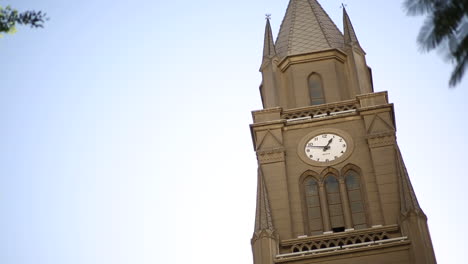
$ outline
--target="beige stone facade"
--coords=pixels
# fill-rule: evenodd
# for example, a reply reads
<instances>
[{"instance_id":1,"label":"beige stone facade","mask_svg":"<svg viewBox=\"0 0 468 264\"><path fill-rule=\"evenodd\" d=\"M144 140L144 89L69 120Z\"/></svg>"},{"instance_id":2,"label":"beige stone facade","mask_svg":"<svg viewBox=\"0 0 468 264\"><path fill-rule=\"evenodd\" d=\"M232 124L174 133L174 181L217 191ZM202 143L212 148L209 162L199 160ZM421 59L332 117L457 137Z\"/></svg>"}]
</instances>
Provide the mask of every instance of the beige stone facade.
<instances>
[{"instance_id":1,"label":"beige stone facade","mask_svg":"<svg viewBox=\"0 0 468 264\"><path fill-rule=\"evenodd\" d=\"M396 141L396 129L393 104L389 103L386 91L374 93L370 68L366 64L365 53L359 43L349 18L345 10L343 14L344 34L339 31L316 0L291 0L281 27L278 39L274 43L268 19L266 24L263 62L260 69L263 79L260 89L264 110L253 111L252 138L258 161L258 175L257 208L254 234L251 240L255 264L290 263L304 264L313 263L436 263L425 216L418 203Z\"/></svg>"}]
</instances>

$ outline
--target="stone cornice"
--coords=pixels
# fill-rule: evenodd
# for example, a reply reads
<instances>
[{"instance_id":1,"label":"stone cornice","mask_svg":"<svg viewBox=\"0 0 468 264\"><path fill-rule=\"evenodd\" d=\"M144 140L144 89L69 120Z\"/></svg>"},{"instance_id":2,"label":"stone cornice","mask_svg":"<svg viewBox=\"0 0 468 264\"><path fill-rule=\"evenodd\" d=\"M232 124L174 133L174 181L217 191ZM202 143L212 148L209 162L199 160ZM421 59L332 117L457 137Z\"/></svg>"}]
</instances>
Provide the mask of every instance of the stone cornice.
<instances>
[{"instance_id":1,"label":"stone cornice","mask_svg":"<svg viewBox=\"0 0 468 264\"><path fill-rule=\"evenodd\" d=\"M346 53L339 49L329 49L315 52L296 55L284 57L278 64L278 68L284 73L291 65L315 61L331 59L335 59L341 62L345 62L347 56Z\"/></svg>"}]
</instances>

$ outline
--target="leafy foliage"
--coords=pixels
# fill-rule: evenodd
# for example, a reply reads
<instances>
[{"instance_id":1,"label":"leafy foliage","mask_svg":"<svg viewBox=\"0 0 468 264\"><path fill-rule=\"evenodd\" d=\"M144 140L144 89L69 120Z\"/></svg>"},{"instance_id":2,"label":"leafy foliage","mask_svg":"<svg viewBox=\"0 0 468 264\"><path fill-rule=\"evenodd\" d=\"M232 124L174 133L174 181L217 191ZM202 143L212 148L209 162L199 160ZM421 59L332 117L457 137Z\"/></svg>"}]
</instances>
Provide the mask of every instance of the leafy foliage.
<instances>
[{"instance_id":1,"label":"leafy foliage","mask_svg":"<svg viewBox=\"0 0 468 264\"><path fill-rule=\"evenodd\" d=\"M426 19L419 33L417 40L422 50L429 51L438 48L444 49L448 59L455 64L449 83L452 87L458 84L461 80L468 65L468 0L405 0L405 6L406 10L409 15L427 15Z\"/></svg>"},{"instance_id":2,"label":"leafy foliage","mask_svg":"<svg viewBox=\"0 0 468 264\"><path fill-rule=\"evenodd\" d=\"M44 14L40 11L30 11L18 12L17 10L13 9L9 6L4 8L0 7L0 33L12 33L17 29L15 28L16 24L23 25L28 25L34 28L38 28L43 27L43 23L48 19L45 12Z\"/></svg>"}]
</instances>

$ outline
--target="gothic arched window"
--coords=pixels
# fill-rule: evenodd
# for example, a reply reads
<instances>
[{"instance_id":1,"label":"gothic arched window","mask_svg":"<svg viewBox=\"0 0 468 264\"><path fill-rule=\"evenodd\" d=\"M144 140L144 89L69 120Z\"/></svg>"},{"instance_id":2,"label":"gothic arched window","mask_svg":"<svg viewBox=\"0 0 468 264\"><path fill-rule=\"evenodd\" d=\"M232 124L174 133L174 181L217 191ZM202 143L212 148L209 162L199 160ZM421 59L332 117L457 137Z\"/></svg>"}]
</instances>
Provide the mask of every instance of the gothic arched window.
<instances>
[{"instance_id":1,"label":"gothic arched window","mask_svg":"<svg viewBox=\"0 0 468 264\"><path fill-rule=\"evenodd\" d=\"M327 195L331 227L334 232L344 231L345 227L344 219L343 214L342 201L341 199L339 183L336 177L330 174L325 181L325 187Z\"/></svg>"},{"instance_id":2,"label":"gothic arched window","mask_svg":"<svg viewBox=\"0 0 468 264\"><path fill-rule=\"evenodd\" d=\"M361 181L358 173L350 169L345 175L345 180L350 206L353 224L355 229L360 229L367 228L366 216L365 213L361 189Z\"/></svg>"},{"instance_id":3,"label":"gothic arched window","mask_svg":"<svg viewBox=\"0 0 468 264\"><path fill-rule=\"evenodd\" d=\"M310 98L311 105L315 105L324 104L325 100L323 90L321 77L318 74L314 73L309 76L308 81L309 94Z\"/></svg>"},{"instance_id":4,"label":"gothic arched window","mask_svg":"<svg viewBox=\"0 0 468 264\"><path fill-rule=\"evenodd\" d=\"M305 186L305 194L307 209L307 213L309 233L312 235L317 234L321 234L323 231L322 217L320 205L319 191L319 187L317 182L314 178L310 177L305 180L304 188Z\"/></svg>"}]
</instances>

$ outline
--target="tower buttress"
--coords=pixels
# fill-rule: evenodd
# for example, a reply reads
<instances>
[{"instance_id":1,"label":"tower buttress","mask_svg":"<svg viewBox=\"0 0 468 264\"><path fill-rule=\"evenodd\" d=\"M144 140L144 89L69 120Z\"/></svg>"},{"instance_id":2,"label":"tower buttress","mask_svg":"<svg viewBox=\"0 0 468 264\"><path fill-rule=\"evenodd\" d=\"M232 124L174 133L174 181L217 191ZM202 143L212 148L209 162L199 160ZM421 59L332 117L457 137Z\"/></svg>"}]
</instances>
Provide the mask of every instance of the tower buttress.
<instances>
[{"instance_id":1,"label":"tower buttress","mask_svg":"<svg viewBox=\"0 0 468 264\"><path fill-rule=\"evenodd\" d=\"M277 253L278 236L274 229L268 195L267 188L263 176L262 169L258 168L257 195L257 199L255 223L255 227L253 236L251 240L254 260L254 264L272 264Z\"/></svg>"},{"instance_id":2,"label":"tower buttress","mask_svg":"<svg viewBox=\"0 0 468 264\"><path fill-rule=\"evenodd\" d=\"M397 145L396 150L397 167L400 185L400 199L401 205L400 207L401 211L400 220L402 227L402 233L407 236L412 240L412 259L415 264L436 264L431 238L429 234L429 229L427 225L427 217L420 207L413 188L405 165L400 150Z\"/></svg>"}]
</instances>

